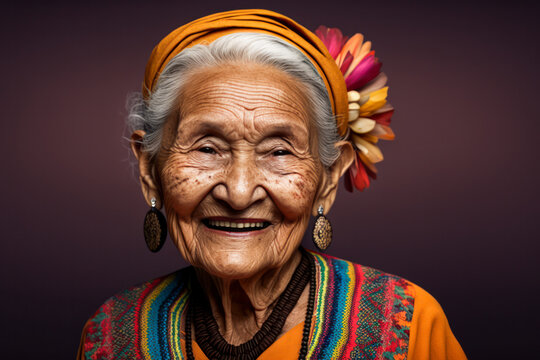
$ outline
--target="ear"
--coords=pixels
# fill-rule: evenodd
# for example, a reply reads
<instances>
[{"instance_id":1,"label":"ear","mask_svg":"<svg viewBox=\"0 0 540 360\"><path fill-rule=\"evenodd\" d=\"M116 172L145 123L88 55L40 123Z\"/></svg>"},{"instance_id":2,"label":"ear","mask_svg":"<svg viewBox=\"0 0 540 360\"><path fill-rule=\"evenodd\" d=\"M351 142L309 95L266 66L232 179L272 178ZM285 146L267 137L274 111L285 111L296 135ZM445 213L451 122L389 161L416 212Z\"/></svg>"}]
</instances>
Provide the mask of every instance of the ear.
<instances>
[{"instance_id":1,"label":"ear","mask_svg":"<svg viewBox=\"0 0 540 360\"><path fill-rule=\"evenodd\" d=\"M156 207L161 208L161 199L159 189L157 185L158 182L155 176L153 163L152 165L149 154L143 149L142 141L146 133L142 130L136 130L131 136L131 148L138 162L139 172L139 179L143 195L148 205L151 206L151 199L156 198Z\"/></svg>"},{"instance_id":2,"label":"ear","mask_svg":"<svg viewBox=\"0 0 540 360\"><path fill-rule=\"evenodd\" d=\"M324 172L317 198L316 199L313 205L312 213L315 217L318 213L319 204L323 206L325 214L329 212L335 200L339 183L339 179L351 165L355 157L355 152L350 141L341 141L334 145L340 149L340 156L328 170Z\"/></svg>"}]
</instances>

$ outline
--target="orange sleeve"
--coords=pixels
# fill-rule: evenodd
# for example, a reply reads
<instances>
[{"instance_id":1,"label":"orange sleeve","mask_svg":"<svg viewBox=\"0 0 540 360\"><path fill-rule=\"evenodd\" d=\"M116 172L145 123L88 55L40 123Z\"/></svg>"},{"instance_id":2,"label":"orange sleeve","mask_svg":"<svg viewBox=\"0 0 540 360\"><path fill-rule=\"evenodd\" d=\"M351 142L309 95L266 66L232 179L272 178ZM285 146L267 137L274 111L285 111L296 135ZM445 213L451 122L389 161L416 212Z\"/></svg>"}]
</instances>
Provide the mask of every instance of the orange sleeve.
<instances>
[{"instance_id":1,"label":"orange sleeve","mask_svg":"<svg viewBox=\"0 0 540 360\"><path fill-rule=\"evenodd\" d=\"M427 292L418 286L413 284L416 294L414 304L414 310L411 324L408 356L408 360L458 360L467 359L460 345L454 336L451 330L447 319L439 303Z\"/></svg>"}]
</instances>

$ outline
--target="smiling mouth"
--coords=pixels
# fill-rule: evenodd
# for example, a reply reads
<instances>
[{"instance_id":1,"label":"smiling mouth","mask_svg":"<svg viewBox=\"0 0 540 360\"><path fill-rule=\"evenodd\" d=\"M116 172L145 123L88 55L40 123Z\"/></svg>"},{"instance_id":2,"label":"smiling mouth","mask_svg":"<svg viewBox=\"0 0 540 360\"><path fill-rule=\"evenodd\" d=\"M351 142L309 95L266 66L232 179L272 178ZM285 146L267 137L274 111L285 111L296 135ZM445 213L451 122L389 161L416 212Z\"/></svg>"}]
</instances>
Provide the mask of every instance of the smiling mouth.
<instances>
[{"instance_id":1,"label":"smiling mouth","mask_svg":"<svg viewBox=\"0 0 540 360\"><path fill-rule=\"evenodd\" d=\"M227 220L215 219L203 219L202 221L205 226L211 229L230 232L245 232L261 230L269 226L270 226L270 222L262 220L242 219L235 220L231 219Z\"/></svg>"}]
</instances>

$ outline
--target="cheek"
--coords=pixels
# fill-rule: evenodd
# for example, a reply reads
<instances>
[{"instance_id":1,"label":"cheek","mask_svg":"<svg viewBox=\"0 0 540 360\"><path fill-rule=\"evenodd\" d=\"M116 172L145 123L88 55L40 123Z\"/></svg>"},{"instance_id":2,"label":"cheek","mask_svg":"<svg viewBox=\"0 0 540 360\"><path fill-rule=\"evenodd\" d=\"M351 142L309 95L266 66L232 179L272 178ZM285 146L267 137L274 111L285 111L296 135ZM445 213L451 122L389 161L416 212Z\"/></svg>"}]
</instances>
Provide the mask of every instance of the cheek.
<instances>
[{"instance_id":1,"label":"cheek","mask_svg":"<svg viewBox=\"0 0 540 360\"><path fill-rule=\"evenodd\" d=\"M173 212L181 218L189 217L197 206L211 189L219 171L217 170L205 169L190 163L185 156L176 156L172 155L164 165L161 171L161 179L165 204L167 212Z\"/></svg>"},{"instance_id":2,"label":"cheek","mask_svg":"<svg viewBox=\"0 0 540 360\"><path fill-rule=\"evenodd\" d=\"M285 219L293 221L306 216L309 217L319 181L320 175L320 170L315 161L303 161L303 162L288 166L287 171L279 173L274 171L268 176L269 180L268 185L270 193L281 213L284 215Z\"/></svg>"}]
</instances>

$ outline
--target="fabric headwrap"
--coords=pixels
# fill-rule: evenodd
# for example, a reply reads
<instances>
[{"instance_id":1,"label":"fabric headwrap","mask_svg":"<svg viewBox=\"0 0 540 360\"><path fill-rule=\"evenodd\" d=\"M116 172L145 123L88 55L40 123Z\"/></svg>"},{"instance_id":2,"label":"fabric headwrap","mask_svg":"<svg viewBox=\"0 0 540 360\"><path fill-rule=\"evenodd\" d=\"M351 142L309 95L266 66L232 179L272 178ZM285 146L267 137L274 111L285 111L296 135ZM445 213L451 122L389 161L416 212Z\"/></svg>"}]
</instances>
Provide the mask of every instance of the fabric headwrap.
<instances>
[{"instance_id":1,"label":"fabric headwrap","mask_svg":"<svg viewBox=\"0 0 540 360\"><path fill-rule=\"evenodd\" d=\"M198 19L178 28L165 37L153 50L146 67L143 89L143 94L146 98L154 87L160 74L171 59L183 50L192 46L203 43L208 44L225 35L240 32L255 32L269 34L280 38L290 43L303 52L312 62L325 82L336 119L340 135L345 135L347 128L348 102L346 85L342 74L336 63L321 40L313 33L289 18L278 13L266 10L254 9L256 10L239 10L217 13Z\"/></svg>"}]
</instances>

